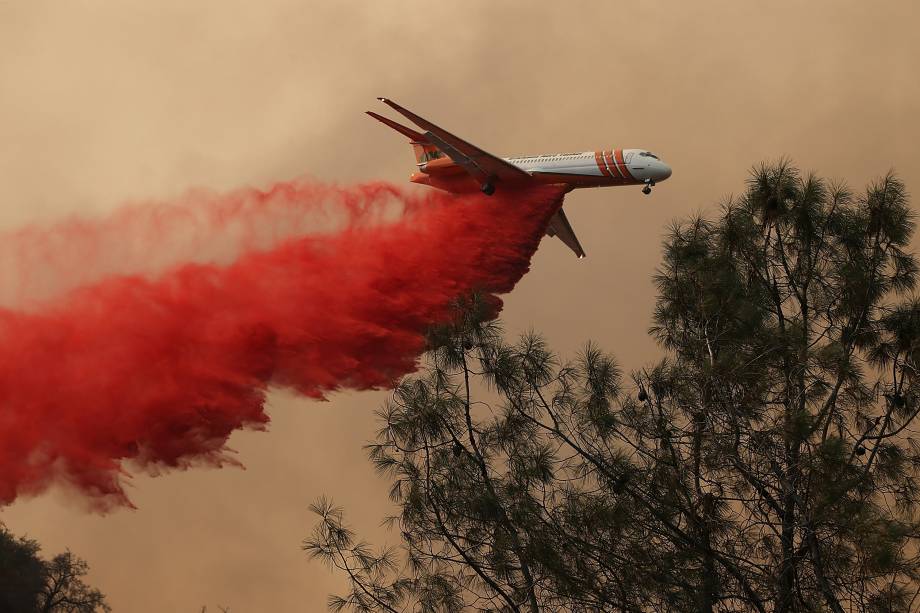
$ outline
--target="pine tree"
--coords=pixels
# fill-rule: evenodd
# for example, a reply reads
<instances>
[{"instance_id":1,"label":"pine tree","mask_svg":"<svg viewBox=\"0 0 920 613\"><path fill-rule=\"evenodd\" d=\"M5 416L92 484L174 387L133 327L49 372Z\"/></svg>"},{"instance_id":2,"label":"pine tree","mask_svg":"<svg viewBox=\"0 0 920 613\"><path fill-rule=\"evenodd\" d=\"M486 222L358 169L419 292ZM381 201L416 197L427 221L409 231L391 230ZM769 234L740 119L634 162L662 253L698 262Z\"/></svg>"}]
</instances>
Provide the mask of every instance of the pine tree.
<instances>
[{"instance_id":1,"label":"pine tree","mask_svg":"<svg viewBox=\"0 0 920 613\"><path fill-rule=\"evenodd\" d=\"M655 279L659 293L651 331L665 352L662 361L624 377L614 359L590 344L573 362L560 363L538 335L530 334L509 346L479 303L465 304L456 322L432 331L426 371L402 382L379 415L382 427L369 457L393 483L391 494L401 513L390 520L403 538L400 547L376 553L345 527L342 511L324 500L314 508L322 519L304 548L349 573L351 592L330 600L331 608L363 611L456 610L553 611L908 611L918 598L917 508L920 447L914 433L920 405L920 302L913 297L918 266L908 248L914 225L904 185L892 174L870 185L862 196L782 162L753 170L744 195L723 204L715 221L699 217L674 225L664 245L664 261Z\"/></svg>"}]
</instances>

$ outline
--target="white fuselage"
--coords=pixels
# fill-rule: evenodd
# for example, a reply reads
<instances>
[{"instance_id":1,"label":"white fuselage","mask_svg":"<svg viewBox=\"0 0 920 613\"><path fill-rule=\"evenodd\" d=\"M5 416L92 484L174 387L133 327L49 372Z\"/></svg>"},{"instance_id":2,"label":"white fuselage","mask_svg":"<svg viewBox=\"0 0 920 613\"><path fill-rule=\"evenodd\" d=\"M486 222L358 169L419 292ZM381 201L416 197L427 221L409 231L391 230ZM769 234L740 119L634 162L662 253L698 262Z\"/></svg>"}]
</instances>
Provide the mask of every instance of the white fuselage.
<instances>
[{"instance_id":1,"label":"white fuselage","mask_svg":"<svg viewBox=\"0 0 920 613\"><path fill-rule=\"evenodd\" d=\"M648 151L637 149L597 151L502 158L531 174L569 175L575 177L595 177L599 179L610 178L627 180L631 179L640 183L648 180L656 182L666 180L671 174L670 167Z\"/></svg>"}]
</instances>

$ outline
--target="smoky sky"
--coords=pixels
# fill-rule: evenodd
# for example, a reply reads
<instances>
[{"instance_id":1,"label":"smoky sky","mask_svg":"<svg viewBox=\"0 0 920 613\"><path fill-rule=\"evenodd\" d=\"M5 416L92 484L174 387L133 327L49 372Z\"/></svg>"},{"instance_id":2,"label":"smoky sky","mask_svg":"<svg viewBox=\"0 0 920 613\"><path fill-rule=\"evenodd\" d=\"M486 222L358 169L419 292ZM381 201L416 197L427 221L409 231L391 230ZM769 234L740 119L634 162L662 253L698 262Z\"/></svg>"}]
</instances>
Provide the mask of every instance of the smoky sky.
<instances>
[{"instance_id":1,"label":"smoky sky","mask_svg":"<svg viewBox=\"0 0 920 613\"><path fill-rule=\"evenodd\" d=\"M742 190L749 168L788 155L800 168L860 187L893 168L915 193L920 185L919 108L917 3L832 1L751 3L703 1L581 2L288 1L242 2L0 2L0 231L73 217L100 217L136 202L170 200L192 188L228 190L300 177L347 183L378 179L403 182L414 167L405 139L362 114L389 97L493 153L507 155L638 147L654 151L674 168L674 176L645 198L636 187L570 193L565 210L589 257L579 262L559 241L545 239L529 273L507 298L503 322L510 335L532 328L544 333L558 353L569 357L589 338L613 353L628 371L656 358L660 351L646 334L655 297L652 279L669 223L708 210ZM298 549L313 522L306 506L323 493L344 506L353 525L375 543L394 542L379 522L391 510L385 490L360 448L376 431L373 414L386 392L339 393L320 403L277 390L269 396L269 432L243 433L230 439L246 469L203 469L133 479L130 495L138 508L101 515L89 513L65 487L0 510L0 520L42 542L48 554L69 548L90 561L92 582L108 594L115 611L193 611L223 603L236 611L321 611L328 592L342 586L341 579Z\"/></svg>"}]
</instances>

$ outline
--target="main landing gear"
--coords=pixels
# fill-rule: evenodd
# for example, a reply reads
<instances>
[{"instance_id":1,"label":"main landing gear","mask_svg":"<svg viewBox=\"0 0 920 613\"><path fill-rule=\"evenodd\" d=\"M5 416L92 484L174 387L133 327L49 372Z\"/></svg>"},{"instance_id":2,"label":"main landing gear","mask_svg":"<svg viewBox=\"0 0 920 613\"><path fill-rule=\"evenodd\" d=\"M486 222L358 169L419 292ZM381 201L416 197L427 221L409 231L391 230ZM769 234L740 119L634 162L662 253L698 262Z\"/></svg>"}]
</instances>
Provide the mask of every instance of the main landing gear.
<instances>
[{"instance_id":1,"label":"main landing gear","mask_svg":"<svg viewBox=\"0 0 920 613\"><path fill-rule=\"evenodd\" d=\"M645 181L645 185L642 190L642 194L649 195L651 192L651 188L655 185L655 181L654 181L650 179L646 179Z\"/></svg>"},{"instance_id":2,"label":"main landing gear","mask_svg":"<svg viewBox=\"0 0 920 613\"><path fill-rule=\"evenodd\" d=\"M495 186L490 182L484 182L481 187L481 191L486 195L490 196L494 194L495 190Z\"/></svg>"}]
</instances>

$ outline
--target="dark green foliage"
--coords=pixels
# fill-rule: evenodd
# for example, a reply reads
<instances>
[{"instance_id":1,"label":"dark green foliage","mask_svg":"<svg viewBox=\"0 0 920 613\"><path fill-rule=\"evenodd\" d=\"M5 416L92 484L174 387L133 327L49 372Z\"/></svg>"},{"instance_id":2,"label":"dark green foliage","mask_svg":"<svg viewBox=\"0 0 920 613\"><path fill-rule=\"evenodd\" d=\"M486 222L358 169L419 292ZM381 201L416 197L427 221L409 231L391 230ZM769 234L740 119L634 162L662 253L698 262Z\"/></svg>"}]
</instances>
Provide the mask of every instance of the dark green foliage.
<instances>
[{"instance_id":1,"label":"dark green foliage","mask_svg":"<svg viewBox=\"0 0 920 613\"><path fill-rule=\"evenodd\" d=\"M353 592L333 602L337 608L376 611L905 611L920 605L916 474L920 461L920 443L914 438L920 404L920 303L912 296L918 265L906 250L915 227L903 184L890 175L870 186L863 197L782 163L754 169L745 194L724 204L716 220L697 218L675 225L664 245L664 261L655 279L659 294L651 332L667 353L660 362L633 374L628 386L614 360L590 344L574 362L561 363L534 333L508 346L480 304L464 304L457 322L432 332L426 372L402 382L380 415L383 426L369 454L379 470L393 481L392 496L401 513L392 519L403 539L400 550L375 555L343 528L341 513L324 503L315 510L324 518L305 548L350 573Z\"/></svg>"},{"instance_id":2,"label":"dark green foliage","mask_svg":"<svg viewBox=\"0 0 920 613\"><path fill-rule=\"evenodd\" d=\"M39 592L43 585L43 564L38 556L39 546L35 541L15 537L0 523L0 611L17 611L28 612L37 610Z\"/></svg>"},{"instance_id":3,"label":"dark green foliage","mask_svg":"<svg viewBox=\"0 0 920 613\"><path fill-rule=\"evenodd\" d=\"M51 561L44 561L39 555L40 546L33 540L15 537L0 523L0 612L19 613L93 613L110 611L101 592L86 585L82 580L89 570L86 562L68 552L55 556Z\"/></svg>"}]
</instances>

